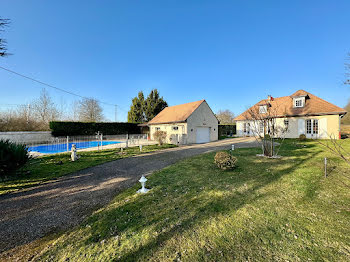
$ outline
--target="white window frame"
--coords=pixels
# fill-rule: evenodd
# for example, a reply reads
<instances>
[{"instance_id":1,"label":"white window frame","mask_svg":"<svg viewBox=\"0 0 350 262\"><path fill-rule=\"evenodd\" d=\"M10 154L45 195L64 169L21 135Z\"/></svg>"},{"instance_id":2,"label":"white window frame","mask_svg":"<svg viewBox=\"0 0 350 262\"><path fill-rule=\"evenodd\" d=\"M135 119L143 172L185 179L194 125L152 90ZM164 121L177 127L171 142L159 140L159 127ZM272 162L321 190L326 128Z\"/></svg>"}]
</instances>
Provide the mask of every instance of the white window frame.
<instances>
[{"instance_id":1,"label":"white window frame","mask_svg":"<svg viewBox=\"0 0 350 262\"><path fill-rule=\"evenodd\" d=\"M287 127L289 126L289 119L285 119L284 122L284 126Z\"/></svg>"},{"instance_id":2,"label":"white window frame","mask_svg":"<svg viewBox=\"0 0 350 262\"><path fill-rule=\"evenodd\" d=\"M295 98L294 101L294 107L299 108L304 107L304 99L302 98Z\"/></svg>"},{"instance_id":3,"label":"white window frame","mask_svg":"<svg viewBox=\"0 0 350 262\"><path fill-rule=\"evenodd\" d=\"M260 105L259 108L259 113L262 114L266 114L267 112L267 106L265 105Z\"/></svg>"},{"instance_id":4,"label":"white window frame","mask_svg":"<svg viewBox=\"0 0 350 262\"><path fill-rule=\"evenodd\" d=\"M178 126L172 126L172 130L177 131L178 130Z\"/></svg>"},{"instance_id":5,"label":"white window frame","mask_svg":"<svg viewBox=\"0 0 350 262\"><path fill-rule=\"evenodd\" d=\"M160 127L155 127L155 129L156 131L160 131Z\"/></svg>"},{"instance_id":6,"label":"white window frame","mask_svg":"<svg viewBox=\"0 0 350 262\"><path fill-rule=\"evenodd\" d=\"M319 133L319 123L318 119L307 119L306 121L305 119L306 133L308 135L318 135Z\"/></svg>"}]
</instances>

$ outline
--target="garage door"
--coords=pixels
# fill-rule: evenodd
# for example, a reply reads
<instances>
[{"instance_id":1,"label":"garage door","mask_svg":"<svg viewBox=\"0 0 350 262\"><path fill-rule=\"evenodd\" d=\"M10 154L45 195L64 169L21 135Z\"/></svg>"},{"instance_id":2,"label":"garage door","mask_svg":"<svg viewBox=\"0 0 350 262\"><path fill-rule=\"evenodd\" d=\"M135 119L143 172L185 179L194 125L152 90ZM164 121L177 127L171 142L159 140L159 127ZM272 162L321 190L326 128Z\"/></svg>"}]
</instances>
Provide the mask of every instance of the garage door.
<instances>
[{"instance_id":1,"label":"garage door","mask_svg":"<svg viewBox=\"0 0 350 262\"><path fill-rule=\"evenodd\" d=\"M196 132L196 143L205 143L210 142L210 128L208 127L197 127Z\"/></svg>"}]
</instances>

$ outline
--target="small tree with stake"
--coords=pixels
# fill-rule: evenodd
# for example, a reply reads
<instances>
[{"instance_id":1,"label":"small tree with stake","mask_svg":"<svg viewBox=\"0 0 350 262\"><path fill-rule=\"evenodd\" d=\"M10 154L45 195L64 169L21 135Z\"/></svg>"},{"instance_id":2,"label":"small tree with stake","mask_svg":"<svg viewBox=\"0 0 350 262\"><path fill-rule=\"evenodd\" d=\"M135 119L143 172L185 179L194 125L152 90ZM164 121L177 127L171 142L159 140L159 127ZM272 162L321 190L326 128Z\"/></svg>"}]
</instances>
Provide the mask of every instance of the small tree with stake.
<instances>
[{"instance_id":1,"label":"small tree with stake","mask_svg":"<svg viewBox=\"0 0 350 262\"><path fill-rule=\"evenodd\" d=\"M277 119L284 116L279 115L279 105L275 102L273 107L270 102L273 98L269 96L269 99L263 103L259 103L248 109L246 113L246 118L251 121L247 124L249 125L249 129L252 133L256 139L258 143L262 146L263 155L269 157L276 157L288 131L288 124L278 125ZM280 138L282 139L276 148L275 141L276 138Z\"/></svg>"},{"instance_id":2,"label":"small tree with stake","mask_svg":"<svg viewBox=\"0 0 350 262\"><path fill-rule=\"evenodd\" d=\"M342 146L342 141L338 139L334 136L333 135L329 135L327 136L331 139L327 140L317 140L320 145L321 145L330 152L337 157L343 160L350 169L350 152ZM343 185L349 188L350 188L350 175L346 172L339 172L339 173L342 178L341 180L340 180Z\"/></svg>"}]
</instances>

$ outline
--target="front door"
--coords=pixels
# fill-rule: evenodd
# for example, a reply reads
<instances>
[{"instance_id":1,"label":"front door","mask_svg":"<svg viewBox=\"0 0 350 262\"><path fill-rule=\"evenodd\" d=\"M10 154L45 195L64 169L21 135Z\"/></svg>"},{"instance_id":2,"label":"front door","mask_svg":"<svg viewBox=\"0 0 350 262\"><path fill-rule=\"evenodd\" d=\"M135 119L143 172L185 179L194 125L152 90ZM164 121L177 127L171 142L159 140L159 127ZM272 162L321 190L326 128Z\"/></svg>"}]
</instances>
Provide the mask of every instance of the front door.
<instances>
[{"instance_id":1,"label":"front door","mask_svg":"<svg viewBox=\"0 0 350 262\"><path fill-rule=\"evenodd\" d=\"M306 137L311 139L312 138L317 138L319 133L319 130L318 119L307 119L305 124L306 126Z\"/></svg>"}]
</instances>

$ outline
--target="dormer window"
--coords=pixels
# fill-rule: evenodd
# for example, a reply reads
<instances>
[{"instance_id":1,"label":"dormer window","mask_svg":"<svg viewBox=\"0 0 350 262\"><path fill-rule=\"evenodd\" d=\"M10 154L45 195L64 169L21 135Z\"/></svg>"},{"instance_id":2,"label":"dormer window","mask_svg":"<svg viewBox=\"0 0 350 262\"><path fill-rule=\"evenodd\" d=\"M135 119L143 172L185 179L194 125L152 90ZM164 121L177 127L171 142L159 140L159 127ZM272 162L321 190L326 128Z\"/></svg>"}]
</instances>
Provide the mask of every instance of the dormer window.
<instances>
[{"instance_id":1,"label":"dormer window","mask_svg":"<svg viewBox=\"0 0 350 262\"><path fill-rule=\"evenodd\" d=\"M259 112L260 114L264 114L267 113L267 106L266 105L263 105L259 106Z\"/></svg>"},{"instance_id":2,"label":"dormer window","mask_svg":"<svg viewBox=\"0 0 350 262\"><path fill-rule=\"evenodd\" d=\"M294 107L304 107L305 101L305 97L301 97L303 98L294 98Z\"/></svg>"}]
</instances>

